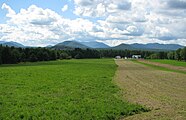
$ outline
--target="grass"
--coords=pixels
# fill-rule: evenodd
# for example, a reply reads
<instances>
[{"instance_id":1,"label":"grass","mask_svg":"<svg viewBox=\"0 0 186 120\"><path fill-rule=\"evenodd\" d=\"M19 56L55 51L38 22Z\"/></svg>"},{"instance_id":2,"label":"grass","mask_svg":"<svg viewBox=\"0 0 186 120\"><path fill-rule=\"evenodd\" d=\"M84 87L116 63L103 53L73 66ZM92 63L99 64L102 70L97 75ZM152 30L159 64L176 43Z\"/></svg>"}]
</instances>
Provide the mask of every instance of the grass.
<instances>
[{"instance_id":1,"label":"grass","mask_svg":"<svg viewBox=\"0 0 186 120\"><path fill-rule=\"evenodd\" d=\"M163 59L165 60L155 59L150 60L148 61L155 62L156 62L164 64L168 64L176 66L179 66L186 67L186 62L182 61L172 60Z\"/></svg>"},{"instance_id":2,"label":"grass","mask_svg":"<svg viewBox=\"0 0 186 120\"><path fill-rule=\"evenodd\" d=\"M179 73L186 74L186 72L178 70L175 70L164 67L158 66L151 64L141 62L136 60L132 60L133 62L142 64L153 68L159 70L167 71L171 72L175 72Z\"/></svg>"},{"instance_id":3,"label":"grass","mask_svg":"<svg viewBox=\"0 0 186 120\"><path fill-rule=\"evenodd\" d=\"M142 106L134 104L131 104L126 101L122 100L118 93L120 89L115 85L113 84L112 80L116 70L117 66L112 59L90 59L88 60L68 60L45 62L30 63L14 65L4 65L0 67L0 119L24 119L28 120L37 119L60 119L64 120L67 119L71 120L98 119L118 119L122 116L127 116L144 111L149 111Z\"/></svg>"}]
</instances>

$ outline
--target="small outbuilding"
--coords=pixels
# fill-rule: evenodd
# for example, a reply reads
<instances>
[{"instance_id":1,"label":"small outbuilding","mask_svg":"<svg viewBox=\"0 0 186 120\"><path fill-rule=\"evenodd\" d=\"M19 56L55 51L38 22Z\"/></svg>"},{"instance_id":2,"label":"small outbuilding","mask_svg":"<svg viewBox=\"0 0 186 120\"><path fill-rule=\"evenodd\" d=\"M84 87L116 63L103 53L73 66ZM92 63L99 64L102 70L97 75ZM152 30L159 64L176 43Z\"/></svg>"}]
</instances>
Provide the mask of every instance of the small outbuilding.
<instances>
[{"instance_id":1,"label":"small outbuilding","mask_svg":"<svg viewBox=\"0 0 186 120\"><path fill-rule=\"evenodd\" d=\"M116 56L115 59L121 59L121 56Z\"/></svg>"},{"instance_id":2,"label":"small outbuilding","mask_svg":"<svg viewBox=\"0 0 186 120\"><path fill-rule=\"evenodd\" d=\"M132 55L132 58L135 59L140 59L141 57L141 55Z\"/></svg>"}]
</instances>

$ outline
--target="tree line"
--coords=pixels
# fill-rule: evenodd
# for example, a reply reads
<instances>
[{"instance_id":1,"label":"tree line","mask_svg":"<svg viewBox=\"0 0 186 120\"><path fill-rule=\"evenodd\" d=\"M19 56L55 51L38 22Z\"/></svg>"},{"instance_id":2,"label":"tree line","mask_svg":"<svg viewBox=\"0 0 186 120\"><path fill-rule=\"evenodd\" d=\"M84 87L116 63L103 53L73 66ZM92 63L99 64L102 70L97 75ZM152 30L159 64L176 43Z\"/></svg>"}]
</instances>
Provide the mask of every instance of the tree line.
<instances>
[{"instance_id":1,"label":"tree line","mask_svg":"<svg viewBox=\"0 0 186 120\"><path fill-rule=\"evenodd\" d=\"M130 58L133 56L131 55L141 55L142 58L147 59L169 59L182 61L186 61L186 48L185 46L182 50L181 48L175 51L153 51L135 50L122 50L104 49L99 50L91 49L83 49L77 48L74 50L68 50L64 51L66 55L66 56L70 56L72 58L77 58L75 59L82 58L113 58L117 56L125 57Z\"/></svg>"},{"instance_id":2,"label":"tree line","mask_svg":"<svg viewBox=\"0 0 186 120\"><path fill-rule=\"evenodd\" d=\"M73 58L77 59L88 58L100 58L100 54L99 51L92 49L85 49L76 48L73 50L58 50L46 48L36 47L38 48L19 48L4 46L0 45L0 64L14 64L22 62L32 62L43 61L47 61L61 59L69 59Z\"/></svg>"},{"instance_id":3,"label":"tree line","mask_svg":"<svg viewBox=\"0 0 186 120\"><path fill-rule=\"evenodd\" d=\"M137 54L142 56L142 58L149 59L164 59L181 60L185 60L186 62L186 47L182 49L179 49L175 51L165 52L146 51L138 50L120 50L104 49L100 50L92 49L84 49L76 48L73 50L61 50L46 48L36 47L38 48L19 48L4 46L0 45L0 64L13 64L23 62L28 62L47 61L61 59L69 59L73 58L77 59L90 58L113 58L116 56L126 57L129 58L133 56L131 55Z\"/></svg>"},{"instance_id":4,"label":"tree line","mask_svg":"<svg viewBox=\"0 0 186 120\"><path fill-rule=\"evenodd\" d=\"M162 52L154 53L149 56L150 59L168 59L182 61L186 61L186 47L182 48L183 49L180 48L175 51L166 52Z\"/></svg>"},{"instance_id":5,"label":"tree line","mask_svg":"<svg viewBox=\"0 0 186 120\"><path fill-rule=\"evenodd\" d=\"M47 49L45 48L19 48L4 46L0 46L0 64L13 64L21 62L30 62L43 61L56 60L57 58L57 56L56 51Z\"/></svg>"}]
</instances>

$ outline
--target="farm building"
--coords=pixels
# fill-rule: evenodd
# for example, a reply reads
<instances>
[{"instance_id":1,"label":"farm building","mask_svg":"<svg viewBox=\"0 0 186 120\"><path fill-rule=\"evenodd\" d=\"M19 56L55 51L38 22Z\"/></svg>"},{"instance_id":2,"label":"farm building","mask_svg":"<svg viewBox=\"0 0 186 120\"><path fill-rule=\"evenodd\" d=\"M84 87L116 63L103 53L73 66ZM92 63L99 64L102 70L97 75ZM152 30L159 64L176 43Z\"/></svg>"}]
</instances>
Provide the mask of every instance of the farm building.
<instances>
[{"instance_id":1,"label":"farm building","mask_svg":"<svg viewBox=\"0 0 186 120\"><path fill-rule=\"evenodd\" d=\"M121 56L117 56L114 58L118 59L121 59Z\"/></svg>"},{"instance_id":2,"label":"farm building","mask_svg":"<svg viewBox=\"0 0 186 120\"><path fill-rule=\"evenodd\" d=\"M141 58L141 55L132 55L133 60L134 59L138 59Z\"/></svg>"}]
</instances>

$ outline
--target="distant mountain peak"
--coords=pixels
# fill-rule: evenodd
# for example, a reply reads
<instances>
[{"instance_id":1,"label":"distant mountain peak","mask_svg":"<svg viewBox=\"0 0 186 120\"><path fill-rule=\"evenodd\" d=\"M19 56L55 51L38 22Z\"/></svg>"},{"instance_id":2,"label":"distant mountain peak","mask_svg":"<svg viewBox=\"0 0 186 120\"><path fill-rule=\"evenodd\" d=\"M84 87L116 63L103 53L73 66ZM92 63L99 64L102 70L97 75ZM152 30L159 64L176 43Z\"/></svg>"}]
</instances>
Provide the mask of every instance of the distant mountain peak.
<instances>
[{"instance_id":1,"label":"distant mountain peak","mask_svg":"<svg viewBox=\"0 0 186 120\"><path fill-rule=\"evenodd\" d=\"M52 47L52 48L61 49L69 49L80 48L84 49L89 48L89 47L82 44L76 41L66 41L59 43Z\"/></svg>"},{"instance_id":2,"label":"distant mountain peak","mask_svg":"<svg viewBox=\"0 0 186 120\"><path fill-rule=\"evenodd\" d=\"M83 44L91 48L108 48L111 47L101 42L93 41L89 41L91 42L80 42Z\"/></svg>"},{"instance_id":3,"label":"distant mountain peak","mask_svg":"<svg viewBox=\"0 0 186 120\"><path fill-rule=\"evenodd\" d=\"M111 48L113 49L120 50L126 50L124 49L133 50L136 49L131 46L131 45L123 43L117 46Z\"/></svg>"},{"instance_id":4,"label":"distant mountain peak","mask_svg":"<svg viewBox=\"0 0 186 120\"><path fill-rule=\"evenodd\" d=\"M4 45L2 46L6 46L13 47L11 46L16 47L23 47L21 48L25 47L25 46L17 42L10 41L8 42L4 41L0 41L0 44Z\"/></svg>"}]
</instances>

